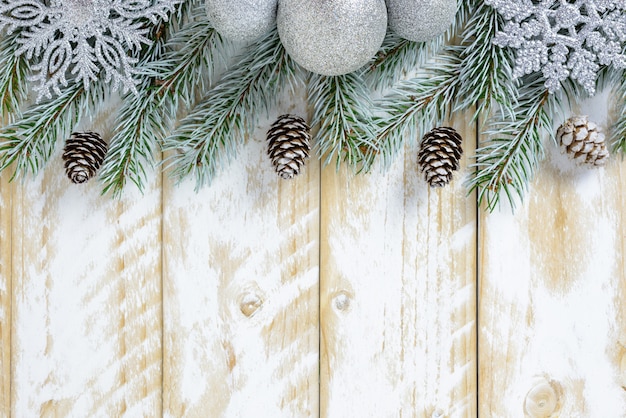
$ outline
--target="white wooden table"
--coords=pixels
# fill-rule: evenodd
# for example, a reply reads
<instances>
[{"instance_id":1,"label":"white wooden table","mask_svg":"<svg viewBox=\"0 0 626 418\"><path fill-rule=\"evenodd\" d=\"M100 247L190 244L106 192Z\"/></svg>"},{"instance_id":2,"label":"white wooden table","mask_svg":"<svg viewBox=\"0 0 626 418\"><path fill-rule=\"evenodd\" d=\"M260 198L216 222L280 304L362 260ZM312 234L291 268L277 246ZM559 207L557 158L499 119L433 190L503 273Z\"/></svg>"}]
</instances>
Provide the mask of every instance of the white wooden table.
<instances>
[{"instance_id":1,"label":"white wooden table","mask_svg":"<svg viewBox=\"0 0 626 418\"><path fill-rule=\"evenodd\" d=\"M157 172L143 196L129 187L119 201L100 196L100 185L72 186L64 176L61 159L62 140L52 161L38 178L9 184L9 172L2 174L0 192L0 415L16 417L377 417L626 417L626 164L616 157L603 169L592 171L570 167L548 142L547 158L524 203L513 212L505 207L490 215L477 208L475 194L468 195L463 183L477 140L477 127L463 116L450 122L465 136L463 168L449 188L428 190L417 169L415 144L408 146L389 171L358 176L311 161L301 178L288 182L277 179L265 155L264 134L273 119L284 112L307 114L301 97L285 101L260 123L234 162L210 186L195 193L190 182L177 186ZM586 112L605 128L608 122L606 101L599 106L588 103L572 112Z\"/></svg>"}]
</instances>

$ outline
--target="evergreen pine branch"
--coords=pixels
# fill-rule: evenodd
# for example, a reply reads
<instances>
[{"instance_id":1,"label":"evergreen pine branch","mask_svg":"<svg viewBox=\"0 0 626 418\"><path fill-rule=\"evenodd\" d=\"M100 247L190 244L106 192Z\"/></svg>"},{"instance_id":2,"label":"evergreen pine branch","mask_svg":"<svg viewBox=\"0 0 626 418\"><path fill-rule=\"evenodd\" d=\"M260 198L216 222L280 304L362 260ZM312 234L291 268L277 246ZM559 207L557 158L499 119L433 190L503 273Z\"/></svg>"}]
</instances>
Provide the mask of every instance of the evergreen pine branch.
<instances>
[{"instance_id":1,"label":"evergreen pine branch","mask_svg":"<svg viewBox=\"0 0 626 418\"><path fill-rule=\"evenodd\" d=\"M546 90L543 79L540 74L534 74L526 78L520 90L520 99L513 108L514 120L510 120L507 113L489 122L489 129L485 134L490 139L476 151L475 170L468 182L470 191L477 190L479 204L486 203L488 210L493 211L504 193L513 208L517 198L523 198L543 156L542 134L548 131L551 135L552 121L551 115L558 102L558 98Z\"/></svg>"},{"instance_id":2,"label":"evergreen pine branch","mask_svg":"<svg viewBox=\"0 0 626 418\"><path fill-rule=\"evenodd\" d=\"M416 140L419 134L423 134L444 122L449 116L454 103L457 98L460 85L459 71L461 47L450 46L444 48L441 54L434 60L426 65L415 78L410 79L399 82L386 96L375 102L375 120L376 148L369 151L378 152L382 155L384 165L389 165L404 143L404 136L408 133L411 141Z\"/></svg>"},{"instance_id":3,"label":"evergreen pine branch","mask_svg":"<svg viewBox=\"0 0 626 418\"><path fill-rule=\"evenodd\" d=\"M287 86L293 90L296 83L300 82L297 66L285 51L278 36L278 31L275 29L267 35L245 49L237 64L233 68L226 72L220 81L208 94L180 123L173 133L164 142L164 150L174 151L172 156L168 158L168 167L173 169L172 175L180 180L191 174L195 176L197 188L209 183L224 160L233 155L238 144L242 143L245 135L251 133L261 110L267 112L276 101L283 88Z\"/></svg>"},{"instance_id":4,"label":"evergreen pine branch","mask_svg":"<svg viewBox=\"0 0 626 418\"><path fill-rule=\"evenodd\" d=\"M104 185L103 193L111 192L118 196L129 179L142 191L146 180L145 166L154 166L159 144L167 134L179 109L179 102L183 102L187 107L191 106L198 87L204 86L206 81L212 79L214 66L226 48L220 37L207 20L197 22L191 22L183 27L172 39L149 55L140 66L142 70L142 79L138 88L139 94L126 95L116 121L116 130L100 176Z\"/></svg>"},{"instance_id":5,"label":"evergreen pine branch","mask_svg":"<svg viewBox=\"0 0 626 418\"><path fill-rule=\"evenodd\" d=\"M29 174L36 175L49 159L54 151L56 143L59 138L67 138L70 134L73 127L83 115L91 114L98 104L104 100L105 93L103 83L99 81L91 84L90 89L86 91L82 83L72 83L62 94L31 107L23 113L22 118L0 129L0 172L6 169L12 164L16 165L12 178Z\"/></svg>"},{"instance_id":6,"label":"evergreen pine branch","mask_svg":"<svg viewBox=\"0 0 626 418\"><path fill-rule=\"evenodd\" d=\"M368 139L372 137L371 124L372 126L371 102L366 84L363 78L357 73L352 73L345 75L328 77L312 74L308 86L308 92L309 104L313 107L314 111L312 126L318 128L316 139L318 150L321 156L326 156L325 165L335 158L338 169L342 160L355 167L360 163L364 162L364 150L375 149L375 145Z\"/></svg>"},{"instance_id":7,"label":"evergreen pine branch","mask_svg":"<svg viewBox=\"0 0 626 418\"><path fill-rule=\"evenodd\" d=\"M460 74L461 82L459 110L464 110L476 106L476 116L480 114L490 114L494 105L497 104L501 112L512 116L513 109L518 93L516 84L513 79L513 67L514 59L512 50L508 48L503 48L493 44L492 40L495 35L505 24L503 19L495 9L481 0L471 0L467 3L469 20L462 34L462 44L465 48L462 54L461 72Z\"/></svg>"},{"instance_id":8,"label":"evergreen pine branch","mask_svg":"<svg viewBox=\"0 0 626 418\"><path fill-rule=\"evenodd\" d=\"M374 89L386 88L396 83L404 75L422 66L454 36L464 24L468 17L470 10L466 0L459 0L455 18L448 30L428 41L422 42L415 42L404 39L390 31L387 34L380 49L372 61L365 66L362 71L367 75L367 80Z\"/></svg>"},{"instance_id":9,"label":"evergreen pine branch","mask_svg":"<svg viewBox=\"0 0 626 418\"><path fill-rule=\"evenodd\" d=\"M617 120L611 128L611 137L610 142L613 150L626 154L626 72L622 71L621 70L619 80L616 80L616 90L614 94L615 101L617 108Z\"/></svg>"},{"instance_id":10,"label":"evergreen pine branch","mask_svg":"<svg viewBox=\"0 0 626 418\"><path fill-rule=\"evenodd\" d=\"M0 71L0 103L3 117L8 117L10 121L19 116L21 103L26 99L28 92L27 82L28 66L24 55L15 55L19 45L16 41L19 36L18 31L11 34L4 36L0 41L0 61L2 64Z\"/></svg>"},{"instance_id":11,"label":"evergreen pine branch","mask_svg":"<svg viewBox=\"0 0 626 418\"><path fill-rule=\"evenodd\" d=\"M388 32L382 45L378 52L372 61L364 67L364 71L371 86L375 89L384 89L394 84L406 73L414 69L419 67L433 55L434 51L438 50L443 44L443 36L438 36L434 40L427 42L414 42L401 38L392 32Z\"/></svg>"}]
</instances>

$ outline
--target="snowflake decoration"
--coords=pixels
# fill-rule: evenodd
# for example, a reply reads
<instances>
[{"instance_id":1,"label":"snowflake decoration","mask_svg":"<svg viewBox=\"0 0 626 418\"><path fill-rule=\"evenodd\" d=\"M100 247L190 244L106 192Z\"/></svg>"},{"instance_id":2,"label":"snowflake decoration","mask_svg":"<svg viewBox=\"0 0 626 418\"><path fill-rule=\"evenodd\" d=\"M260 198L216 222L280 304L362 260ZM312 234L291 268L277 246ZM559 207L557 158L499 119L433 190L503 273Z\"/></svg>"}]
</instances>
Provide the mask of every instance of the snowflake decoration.
<instances>
[{"instance_id":1,"label":"snowflake decoration","mask_svg":"<svg viewBox=\"0 0 626 418\"><path fill-rule=\"evenodd\" d=\"M146 18L156 25L159 17L167 21L167 15L180 0L55 0L49 1L27 0L1 0L0 5L0 30L6 28L11 32L19 30L17 55L24 54L27 59L33 61L31 68L34 72L31 80L38 82L37 90L40 97L51 97L51 90L57 95L61 93L61 86L68 86L68 75L78 83L82 82L86 89L103 71L105 81L112 83L114 90L123 85L123 91L137 91L132 76L136 71L132 66L138 61L128 53L140 50L142 46L152 44L146 35L150 29L145 25Z\"/></svg>"},{"instance_id":2,"label":"snowflake decoration","mask_svg":"<svg viewBox=\"0 0 626 418\"><path fill-rule=\"evenodd\" d=\"M507 22L502 31L495 36L494 43L500 46L517 49L517 55L514 71L514 77L541 71L545 79L545 86L551 93L560 90L561 82L569 78L576 80L590 94L595 93L595 83L601 66L612 66L618 69L626 69L626 58L621 51L626 37L626 0L484 0L497 10Z\"/></svg>"}]
</instances>

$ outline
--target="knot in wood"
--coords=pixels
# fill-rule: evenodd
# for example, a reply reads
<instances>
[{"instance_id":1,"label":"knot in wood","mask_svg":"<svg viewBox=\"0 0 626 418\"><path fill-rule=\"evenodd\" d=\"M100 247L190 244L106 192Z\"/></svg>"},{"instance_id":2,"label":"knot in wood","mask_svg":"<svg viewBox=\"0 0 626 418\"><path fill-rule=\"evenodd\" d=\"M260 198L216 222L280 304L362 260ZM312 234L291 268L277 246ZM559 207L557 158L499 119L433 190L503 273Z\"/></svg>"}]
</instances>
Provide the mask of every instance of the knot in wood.
<instances>
[{"instance_id":1,"label":"knot in wood","mask_svg":"<svg viewBox=\"0 0 626 418\"><path fill-rule=\"evenodd\" d=\"M247 317L251 317L260 309L263 304L263 300L258 294L254 293L244 293L240 299L240 309L243 314Z\"/></svg>"},{"instance_id":2,"label":"knot in wood","mask_svg":"<svg viewBox=\"0 0 626 418\"><path fill-rule=\"evenodd\" d=\"M346 291L340 291L334 296L333 300L333 304L336 310L343 312L349 310L351 303L351 298L350 294Z\"/></svg>"},{"instance_id":3,"label":"knot in wood","mask_svg":"<svg viewBox=\"0 0 626 418\"><path fill-rule=\"evenodd\" d=\"M445 416L445 412L441 409L437 409L431 414L431 418L444 418Z\"/></svg>"},{"instance_id":4,"label":"knot in wood","mask_svg":"<svg viewBox=\"0 0 626 418\"><path fill-rule=\"evenodd\" d=\"M548 418L556 416L560 409L561 405L561 396L562 390L558 382L544 378L540 378L536 383L529 391L526 396L524 407L525 415L532 418Z\"/></svg>"}]
</instances>

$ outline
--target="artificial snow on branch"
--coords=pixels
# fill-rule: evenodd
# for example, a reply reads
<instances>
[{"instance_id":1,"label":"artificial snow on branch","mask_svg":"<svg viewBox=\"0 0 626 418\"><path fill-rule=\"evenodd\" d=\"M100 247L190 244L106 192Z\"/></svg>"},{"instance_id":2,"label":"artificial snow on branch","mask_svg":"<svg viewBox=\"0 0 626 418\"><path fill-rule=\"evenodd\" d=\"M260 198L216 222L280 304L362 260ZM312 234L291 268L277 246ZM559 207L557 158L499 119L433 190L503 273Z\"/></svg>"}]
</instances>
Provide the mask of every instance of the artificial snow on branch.
<instances>
[{"instance_id":1,"label":"artificial snow on branch","mask_svg":"<svg viewBox=\"0 0 626 418\"><path fill-rule=\"evenodd\" d=\"M312 75L308 85L308 94L309 102L314 110L313 126L318 128L315 138L319 154L324 160L326 164L334 159L337 166L343 161L356 168L362 164L367 166L367 159L373 157L372 153L366 155L367 151L375 148L375 144L370 140L373 136L372 127L371 102L365 82L359 74L352 73L347 75L335 76Z\"/></svg>"},{"instance_id":2,"label":"artificial snow on branch","mask_svg":"<svg viewBox=\"0 0 626 418\"><path fill-rule=\"evenodd\" d=\"M196 186L201 187L209 183L223 162L233 156L238 145L242 143L246 135L251 133L260 112L268 112L284 89L295 90L295 86L302 82L301 70L286 53L280 42L277 31L273 31L244 50L237 64L226 72L216 86L210 90L206 96L180 123L164 142L164 150L170 152L166 166L171 169L174 177L180 180L192 174L196 181Z\"/></svg>"},{"instance_id":3,"label":"artificial snow on branch","mask_svg":"<svg viewBox=\"0 0 626 418\"><path fill-rule=\"evenodd\" d=\"M111 192L119 195L129 178L142 191L146 180L146 166L153 168L156 164L155 155L160 149L161 142L168 134L174 122L181 103L188 108L192 106L199 88L203 91L213 82L214 67L222 61L229 48L207 20L195 21L193 14L191 20L164 45L157 45L138 67L142 77L138 87L139 94L127 94L124 99L116 121L116 129L111 141L111 146L101 174L101 179L104 184L104 193Z\"/></svg>"},{"instance_id":4,"label":"artificial snow on branch","mask_svg":"<svg viewBox=\"0 0 626 418\"><path fill-rule=\"evenodd\" d=\"M552 121L562 102L584 99L607 86L615 86L617 118L609 134L616 151L626 153L626 83L623 70L626 66L626 5L618 0L545 0L541 1L491 0L457 1L454 19L443 18L425 41L411 42L412 35L423 37L422 27L407 27L397 19L415 12L413 2L394 2L384 42L385 14L377 13L378 54L353 49L363 32L358 25L342 34L325 22L325 34L339 41L366 63L354 72L325 75L319 66L339 67L344 56L320 53L308 35L321 17L342 11L342 22L353 22L351 16L380 8L378 1L325 6L318 14L308 1L306 19L298 20L298 7L277 19L265 13L261 37L246 25L259 17L243 3L242 32L257 40L232 44L223 22L237 23L239 15L228 16L228 2L207 4L201 0L104 1L79 3L0 0L0 58L5 65L0 70L0 101L7 125L0 129L0 171L13 167L14 176L37 174L84 116L92 118L120 85L124 92L108 141L108 152L98 175L105 192L118 197L128 182L143 190L152 167L167 170L177 181L192 176L198 188L208 184L255 128L260 117L270 111L283 92L294 92L297 85L306 85L306 99L312 114L313 145L324 162L345 162L360 171L369 171L376 161L389 168L405 143L412 144L459 112L474 111L474 119L485 132L467 183L469 190L476 190L479 201L492 211L504 196L513 203L522 198L542 158L545 137L551 135ZM286 50L283 44L298 40L308 52ZM454 0L437 0L436 4L454 11ZM315 57L308 72L296 62ZM27 108L30 90L40 99ZM284 27L291 20L299 25ZM210 16L221 16L213 23Z\"/></svg>"}]
</instances>

